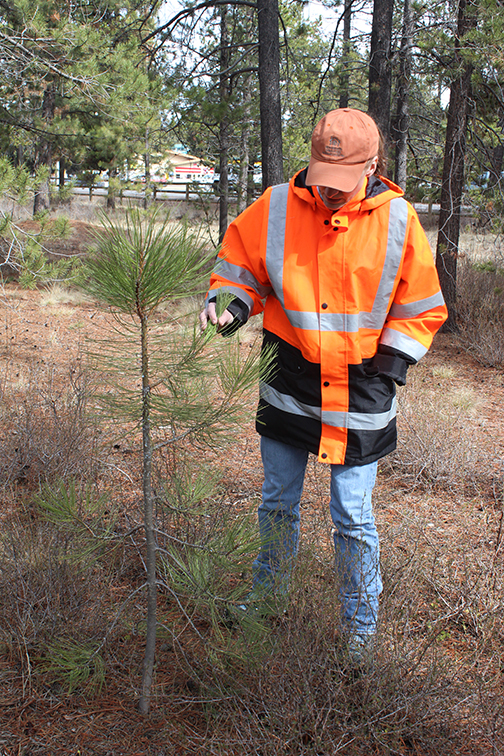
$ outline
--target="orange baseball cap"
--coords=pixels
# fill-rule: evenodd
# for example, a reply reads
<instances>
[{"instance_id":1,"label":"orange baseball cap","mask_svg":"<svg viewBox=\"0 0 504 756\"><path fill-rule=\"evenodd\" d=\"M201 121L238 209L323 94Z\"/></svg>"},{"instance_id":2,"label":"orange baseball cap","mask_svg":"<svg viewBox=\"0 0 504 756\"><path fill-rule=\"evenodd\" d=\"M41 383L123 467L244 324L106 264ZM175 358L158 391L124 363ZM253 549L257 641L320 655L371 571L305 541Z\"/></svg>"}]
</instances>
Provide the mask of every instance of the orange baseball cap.
<instances>
[{"instance_id":1,"label":"orange baseball cap","mask_svg":"<svg viewBox=\"0 0 504 756\"><path fill-rule=\"evenodd\" d=\"M350 191L356 186L368 160L377 156L379 147L379 131L373 119L362 111L346 108L331 111L321 119L315 128L312 137L311 156L306 179L308 185L326 186L346 192Z\"/></svg>"}]
</instances>

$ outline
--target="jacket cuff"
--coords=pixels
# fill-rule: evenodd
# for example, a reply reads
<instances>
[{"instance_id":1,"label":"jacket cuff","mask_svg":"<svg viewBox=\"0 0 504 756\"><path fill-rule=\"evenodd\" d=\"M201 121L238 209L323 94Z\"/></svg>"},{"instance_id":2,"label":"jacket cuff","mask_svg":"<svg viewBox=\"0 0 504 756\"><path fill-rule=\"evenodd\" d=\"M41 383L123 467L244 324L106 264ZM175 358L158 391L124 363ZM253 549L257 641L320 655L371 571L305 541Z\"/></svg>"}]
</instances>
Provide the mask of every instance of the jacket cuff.
<instances>
[{"instance_id":1,"label":"jacket cuff","mask_svg":"<svg viewBox=\"0 0 504 756\"><path fill-rule=\"evenodd\" d=\"M393 355L377 353L371 362L371 366L376 369L377 373L384 375L392 379L398 385L403 387L406 383L406 379L408 364L403 358L397 355Z\"/></svg>"},{"instance_id":2,"label":"jacket cuff","mask_svg":"<svg viewBox=\"0 0 504 756\"><path fill-rule=\"evenodd\" d=\"M379 375L384 375L393 380L398 385L403 387L406 383L406 376L409 365L415 362L411 357L401 353L386 345L379 345L379 350L365 368L365 373L371 377Z\"/></svg>"}]
</instances>

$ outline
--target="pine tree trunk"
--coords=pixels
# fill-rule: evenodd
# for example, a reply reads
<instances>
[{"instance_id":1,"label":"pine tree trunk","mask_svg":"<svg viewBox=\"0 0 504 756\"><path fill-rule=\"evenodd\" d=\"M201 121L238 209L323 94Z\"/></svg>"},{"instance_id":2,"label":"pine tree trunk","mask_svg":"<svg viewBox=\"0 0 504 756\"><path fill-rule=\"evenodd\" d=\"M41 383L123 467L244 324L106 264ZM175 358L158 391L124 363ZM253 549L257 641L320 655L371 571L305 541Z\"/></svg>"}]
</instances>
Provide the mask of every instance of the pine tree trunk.
<instances>
[{"instance_id":1,"label":"pine tree trunk","mask_svg":"<svg viewBox=\"0 0 504 756\"><path fill-rule=\"evenodd\" d=\"M60 157L59 164L59 169L58 184L60 188L63 188L65 184L66 174L66 161L64 157Z\"/></svg>"},{"instance_id":2,"label":"pine tree trunk","mask_svg":"<svg viewBox=\"0 0 504 756\"><path fill-rule=\"evenodd\" d=\"M107 196L107 200L106 204L107 210L115 210L116 206L115 181L114 180L117 175L117 168L109 168L109 176Z\"/></svg>"},{"instance_id":3,"label":"pine tree trunk","mask_svg":"<svg viewBox=\"0 0 504 756\"><path fill-rule=\"evenodd\" d=\"M399 77L397 84L397 109L393 135L395 143L395 181L405 192L407 179L407 156L409 121L409 87L411 67L412 25L411 0L404 0L403 21L403 27L400 51Z\"/></svg>"},{"instance_id":4,"label":"pine tree trunk","mask_svg":"<svg viewBox=\"0 0 504 756\"><path fill-rule=\"evenodd\" d=\"M151 198L151 185L150 162L150 149L149 128L146 126L145 139L144 166L145 168L145 180L144 205L144 209L147 209L150 204Z\"/></svg>"},{"instance_id":5,"label":"pine tree trunk","mask_svg":"<svg viewBox=\"0 0 504 756\"><path fill-rule=\"evenodd\" d=\"M394 0L374 0L373 16L371 38L369 74L369 94L368 107L369 113L376 121L387 143L390 135L391 83L391 53L392 21Z\"/></svg>"},{"instance_id":6,"label":"pine tree trunk","mask_svg":"<svg viewBox=\"0 0 504 756\"><path fill-rule=\"evenodd\" d=\"M467 122L469 114L471 86L472 64L464 60L462 53L465 35L476 25L477 19L474 4L469 0L460 0L459 5L457 32L455 43L455 64L458 74L451 84L444 157L436 256L436 265L443 293L448 309L448 318L443 327L444 331L454 331L457 327L456 300L456 285L461 206L463 193Z\"/></svg>"},{"instance_id":7,"label":"pine tree trunk","mask_svg":"<svg viewBox=\"0 0 504 756\"><path fill-rule=\"evenodd\" d=\"M36 149L35 164L36 169L45 166L48 170L47 178L35 187L34 195L33 214L50 209L50 184L53 150L52 144L47 138L41 137ZM55 89L52 83L44 92L42 107L42 118L48 129L54 118L55 110Z\"/></svg>"},{"instance_id":8,"label":"pine tree trunk","mask_svg":"<svg viewBox=\"0 0 504 756\"><path fill-rule=\"evenodd\" d=\"M351 25L352 7L353 0L345 0L343 20L343 34L342 57L341 62L342 70L339 79L340 96L339 103L339 108L346 108L349 106L350 84L349 68L350 46Z\"/></svg>"},{"instance_id":9,"label":"pine tree trunk","mask_svg":"<svg viewBox=\"0 0 504 756\"><path fill-rule=\"evenodd\" d=\"M261 121L262 175L263 190L272 185L283 183L283 161L281 115L280 86L280 58L278 8L278 0L257 0L258 18L259 58L260 113Z\"/></svg>"},{"instance_id":10,"label":"pine tree trunk","mask_svg":"<svg viewBox=\"0 0 504 756\"><path fill-rule=\"evenodd\" d=\"M244 81L242 127L240 145L240 171L238 185L237 213L241 213L245 208L247 204L247 189L249 170L249 144L251 128L250 118L251 92L251 76L249 75Z\"/></svg>"},{"instance_id":11,"label":"pine tree trunk","mask_svg":"<svg viewBox=\"0 0 504 756\"><path fill-rule=\"evenodd\" d=\"M227 21L228 5L222 5L220 12L221 16L220 29L220 82L219 86L220 100L223 109L219 127L219 243L223 240L228 224L229 194L228 160L229 144L229 117L228 110L229 88L229 76L228 72L230 60Z\"/></svg>"}]
</instances>

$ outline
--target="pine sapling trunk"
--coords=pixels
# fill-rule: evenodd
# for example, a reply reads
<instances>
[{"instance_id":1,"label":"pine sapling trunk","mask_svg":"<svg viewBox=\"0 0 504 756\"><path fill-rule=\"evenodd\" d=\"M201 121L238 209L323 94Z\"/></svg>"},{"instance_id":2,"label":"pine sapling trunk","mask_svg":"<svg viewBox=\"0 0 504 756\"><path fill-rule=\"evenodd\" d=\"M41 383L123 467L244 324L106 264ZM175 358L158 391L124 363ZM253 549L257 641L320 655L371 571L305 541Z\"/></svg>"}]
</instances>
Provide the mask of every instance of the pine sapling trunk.
<instances>
[{"instance_id":1,"label":"pine sapling trunk","mask_svg":"<svg viewBox=\"0 0 504 756\"><path fill-rule=\"evenodd\" d=\"M152 485L152 449L150 425L150 395L147 317L139 306L138 311L141 323L142 394L142 427L143 449L143 488L144 510L144 524L146 544L147 600L146 641L139 706L140 711L144 714L149 712L155 653L157 613L156 556L156 542L154 528L154 507Z\"/></svg>"},{"instance_id":2,"label":"pine sapling trunk","mask_svg":"<svg viewBox=\"0 0 504 756\"><path fill-rule=\"evenodd\" d=\"M213 373L226 389L231 380L237 380L236 403L230 408L226 405L223 417L229 412L241 415L241 394L249 390L248 369L244 368L245 380L239 375L235 377L234 355L230 356L229 365L222 366L222 374L207 365L208 356L205 348L209 340L210 333L200 341L195 334L188 339L177 331L165 334L164 347L166 355L161 354L161 343L157 341L159 352L153 349L150 331L152 317L156 317L159 305L204 292L204 278L213 255L207 248L208 242L197 235L188 233L184 225L174 225L167 217L162 223L156 213L148 216L138 209L131 209L118 221L106 220L106 232L97 235L97 252L88 256L86 262L87 290L115 312L126 315L124 352L119 356L114 342L109 343L110 351L103 349L104 367L108 372L111 360L116 360L116 371L128 381L138 382L138 358L132 363L130 345L134 338L141 363L141 390L132 408L129 387L117 391L111 409L114 414L141 422L142 440L143 527L145 535L145 548L142 555L146 573L144 587L146 595L146 637L138 706L141 713L147 715L151 707L156 644L157 616L157 587L161 584L158 571L159 547L155 506L154 477L155 431L157 423L167 424L176 422L185 438L198 434L198 438L213 437L222 424L221 418L215 416L214 392L201 390L201 375L205 367L205 380L212 380ZM187 388L187 394L182 398L171 386L183 383ZM253 368L249 382L255 385L257 377ZM160 386L158 402L155 386ZM172 447L176 460L178 447Z\"/></svg>"}]
</instances>

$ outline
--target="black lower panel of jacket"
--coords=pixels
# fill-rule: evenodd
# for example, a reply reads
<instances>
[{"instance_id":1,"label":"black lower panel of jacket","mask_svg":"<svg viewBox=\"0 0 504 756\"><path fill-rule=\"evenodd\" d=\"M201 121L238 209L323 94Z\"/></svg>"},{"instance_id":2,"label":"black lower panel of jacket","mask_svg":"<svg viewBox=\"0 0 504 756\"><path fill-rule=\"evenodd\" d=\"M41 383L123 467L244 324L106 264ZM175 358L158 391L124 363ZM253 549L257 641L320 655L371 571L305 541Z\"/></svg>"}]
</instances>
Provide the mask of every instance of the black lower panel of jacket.
<instances>
[{"instance_id":1,"label":"black lower panel of jacket","mask_svg":"<svg viewBox=\"0 0 504 756\"><path fill-rule=\"evenodd\" d=\"M294 447L304 449L318 456L321 433L321 422L315 419L289 413L274 407L260 398L256 420L256 429L259 434Z\"/></svg>"},{"instance_id":2,"label":"black lower panel of jacket","mask_svg":"<svg viewBox=\"0 0 504 756\"><path fill-rule=\"evenodd\" d=\"M372 361L367 359L360 364L348 366L349 395L349 411L355 413L378 414L390 411L396 392L395 382L387 376L381 374L370 376L365 372L366 365ZM385 428L374 430L348 430L347 445L345 464L354 465L368 464L392 452L396 447L397 434L395 416Z\"/></svg>"},{"instance_id":3,"label":"black lower panel of jacket","mask_svg":"<svg viewBox=\"0 0 504 756\"><path fill-rule=\"evenodd\" d=\"M260 400L256 420L256 429L259 434L288 445L306 450L318 456L321 433L321 423L312 419L283 412ZM360 466L374 462L392 452L396 447L396 423L394 418L385 429L375 431L349 430L347 434L347 446L344 464L351 466Z\"/></svg>"},{"instance_id":4,"label":"black lower panel of jacket","mask_svg":"<svg viewBox=\"0 0 504 756\"><path fill-rule=\"evenodd\" d=\"M359 365L348 365L349 411L354 412L375 414L389 411L396 393L395 382L387 376L380 374L371 376L365 373L366 366L371 363L372 359L366 359Z\"/></svg>"},{"instance_id":5,"label":"black lower panel of jacket","mask_svg":"<svg viewBox=\"0 0 504 756\"><path fill-rule=\"evenodd\" d=\"M304 358L299 350L270 332L264 331L264 346L275 344L276 354L272 367L272 375L267 384L280 393L292 397L305 405L321 407L321 373L319 364L310 362ZM256 424L257 433L318 455L322 425L320 420L278 409L260 398ZM369 359L362 364L348 366L349 394L349 412L377 414L389 411L395 395L395 383L385 375L369 376L363 371ZM394 417L385 428L374 430L349 430L345 464L358 466L371 463L394 450L396 446L396 422Z\"/></svg>"},{"instance_id":6,"label":"black lower panel of jacket","mask_svg":"<svg viewBox=\"0 0 504 756\"><path fill-rule=\"evenodd\" d=\"M396 421L395 417L386 428L374 431L354 430L348 430L347 439L347 446L345 460L345 464L350 465L358 466L371 463L385 456L393 451L396 447L396 441L397 437L396 428Z\"/></svg>"},{"instance_id":7,"label":"black lower panel of jacket","mask_svg":"<svg viewBox=\"0 0 504 756\"><path fill-rule=\"evenodd\" d=\"M268 384L277 391L292 397L304 404L320 408L322 399L321 394L321 372L319 364L311 362L304 358L300 350L289 344L278 336L264 329L263 336L263 348L274 347L275 353L271 369L271 376L268 380Z\"/></svg>"},{"instance_id":8,"label":"black lower panel of jacket","mask_svg":"<svg viewBox=\"0 0 504 756\"><path fill-rule=\"evenodd\" d=\"M320 364L307 361L298 349L292 346L276 335L264 329L263 338L263 347L274 346L275 354L271 368L271 376L267 384L280 393L292 397L306 405L320 407L321 403L321 395ZM286 444L318 454L321 432L321 423L318 419L283 411L260 399L256 423L258 433Z\"/></svg>"}]
</instances>

